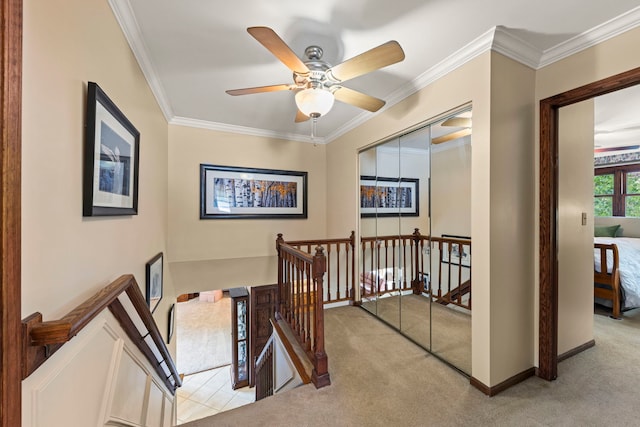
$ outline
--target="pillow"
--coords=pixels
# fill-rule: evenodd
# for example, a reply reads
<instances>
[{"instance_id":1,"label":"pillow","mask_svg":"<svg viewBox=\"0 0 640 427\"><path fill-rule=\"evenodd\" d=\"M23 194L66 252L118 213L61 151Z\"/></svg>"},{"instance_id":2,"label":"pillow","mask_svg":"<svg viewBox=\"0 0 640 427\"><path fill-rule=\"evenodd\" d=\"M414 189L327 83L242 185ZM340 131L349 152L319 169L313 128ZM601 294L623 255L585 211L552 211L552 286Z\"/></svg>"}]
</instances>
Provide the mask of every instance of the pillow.
<instances>
[{"instance_id":1,"label":"pillow","mask_svg":"<svg viewBox=\"0 0 640 427\"><path fill-rule=\"evenodd\" d=\"M595 226L594 229L594 233L595 237L616 237L616 235L620 227L619 223L618 225L606 226Z\"/></svg>"}]
</instances>

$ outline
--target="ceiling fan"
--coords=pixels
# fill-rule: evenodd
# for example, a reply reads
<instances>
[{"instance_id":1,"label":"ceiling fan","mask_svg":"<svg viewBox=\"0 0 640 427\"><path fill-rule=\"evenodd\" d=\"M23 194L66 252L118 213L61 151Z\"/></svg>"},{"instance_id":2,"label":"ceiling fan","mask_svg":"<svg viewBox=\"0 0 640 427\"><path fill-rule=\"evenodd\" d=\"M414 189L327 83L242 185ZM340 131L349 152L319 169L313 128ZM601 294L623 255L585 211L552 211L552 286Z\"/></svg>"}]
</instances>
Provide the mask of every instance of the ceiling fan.
<instances>
[{"instance_id":1,"label":"ceiling fan","mask_svg":"<svg viewBox=\"0 0 640 427\"><path fill-rule=\"evenodd\" d=\"M319 117L328 113L336 100L373 112L377 111L384 105L385 101L341 85L346 81L384 67L402 61L405 57L404 52L397 41L390 41L334 66L322 60L323 50L318 46L310 46L305 49L306 61L301 60L270 27L251 27L246 29L252 36L293 72L293 83L229 90L225 92L232 96L287 90L296 92L295 99L298 110L294 121L301 122L311 119L315 122Z\"/></svg>"},{"instance_id":2,"label":"ceiling fan","mask_svg":"<svg viewBox=\"0 0 640 427\"><path fill-rule=\"evenodd\" d=\"M464 137L471 134L472 130L472 119L469 112L457 116L451 117L443 121L439 126L448 127L452 127L460 129L431 139L432 144L438 144Z\"/></svg>"}]
</instances>

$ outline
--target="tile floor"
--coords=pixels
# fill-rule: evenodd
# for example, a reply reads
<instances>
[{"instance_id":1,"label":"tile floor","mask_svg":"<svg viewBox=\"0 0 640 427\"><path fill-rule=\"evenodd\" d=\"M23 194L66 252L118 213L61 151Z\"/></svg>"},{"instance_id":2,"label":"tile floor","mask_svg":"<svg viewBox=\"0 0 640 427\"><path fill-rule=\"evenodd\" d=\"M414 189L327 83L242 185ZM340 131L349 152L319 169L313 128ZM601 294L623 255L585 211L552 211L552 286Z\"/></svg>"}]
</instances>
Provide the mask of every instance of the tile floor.
<instances>
[{"instance_id":1,"label":"tile floor","mask_svg":"<svg viewBox=\"0 0 640 427\"><path fill-rule=\"evenodd\" d=\"M183 377L183 386L177 390L177 423L181 424L242 406L255 401L255 388L246 387L236 390L231 389L230 370L230 365Z\"/></svg>"}]
</instances>

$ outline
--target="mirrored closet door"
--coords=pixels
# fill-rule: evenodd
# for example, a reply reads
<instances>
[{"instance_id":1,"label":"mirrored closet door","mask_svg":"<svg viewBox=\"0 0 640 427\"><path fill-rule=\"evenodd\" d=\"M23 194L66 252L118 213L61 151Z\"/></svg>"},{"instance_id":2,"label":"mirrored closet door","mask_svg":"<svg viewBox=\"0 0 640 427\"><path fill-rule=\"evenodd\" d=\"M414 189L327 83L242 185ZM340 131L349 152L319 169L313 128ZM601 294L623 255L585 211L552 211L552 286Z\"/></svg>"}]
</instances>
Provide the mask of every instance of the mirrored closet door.
<instances>
[{"instance_id":1,"label":"mirrored closet door","mask_svg":"<svg viewBox=\"0 0 640 427\"><path fill-rule=\"evenodd\" d=\"M361 205L359 270L362 307L418 344L467 374L471 373L470 193L471 111L465 110L362 151L359 156Z\"/></svg>"}]
</instances>

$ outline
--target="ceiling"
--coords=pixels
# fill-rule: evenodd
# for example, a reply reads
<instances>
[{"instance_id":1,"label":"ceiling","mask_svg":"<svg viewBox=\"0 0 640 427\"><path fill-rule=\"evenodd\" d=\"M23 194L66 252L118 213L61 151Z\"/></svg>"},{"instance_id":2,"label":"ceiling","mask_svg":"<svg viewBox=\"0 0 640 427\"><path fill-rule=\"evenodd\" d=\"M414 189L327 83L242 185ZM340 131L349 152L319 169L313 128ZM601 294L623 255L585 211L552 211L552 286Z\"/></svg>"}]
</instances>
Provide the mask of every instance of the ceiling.
<instances>
[{"instance_id":1,"label":"ceiling","mask_svg":"<svg viewBox=\"0 0 640 427\"><path fill-rule=\"evenodd\" d=\"M272 28L300 58L308 45L318 45L324 49L324 60L334 65L390 40L398 41L407 56L404 61L348 81L343 85L387 101L385 109L478 54L490 49L497 50L534 68L538 68L611 36L640 24L640 0L593 1L575 0L486 0L481 2L476 0L319 0L311 3L294 0L237 0L228 2L207 0L110 0L111 6L169 123L304 141L309 141L310 122L294 123L296 111L293 91L263 93L232 97L224 92L228 89L292 83L292 72L245 31L248 26L266 26ZM376 114L337 101L332 110L318 121L317 142L329 142Z\"/></svg>"}]
</instances>

